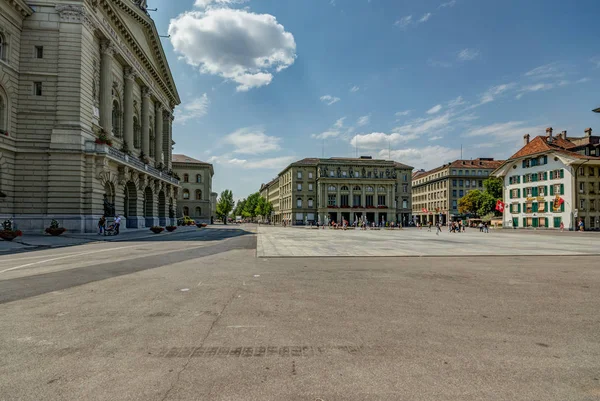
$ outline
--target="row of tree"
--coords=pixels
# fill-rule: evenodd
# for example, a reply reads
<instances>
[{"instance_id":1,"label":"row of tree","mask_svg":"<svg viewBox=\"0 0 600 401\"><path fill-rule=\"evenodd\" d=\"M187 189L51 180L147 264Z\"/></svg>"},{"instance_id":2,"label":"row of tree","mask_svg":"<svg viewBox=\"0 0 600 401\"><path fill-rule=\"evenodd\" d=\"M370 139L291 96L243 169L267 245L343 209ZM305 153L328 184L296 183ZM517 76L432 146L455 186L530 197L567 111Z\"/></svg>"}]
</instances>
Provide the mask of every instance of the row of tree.
<instances>
[{"instance_id":1,"label":"row of tree","mask_svg":"<svg viewBox=\"0 0 600 401\"><path fill-rule=\"evenodd\" d=\"M495 216L501 215L501 213L495 210L496 204L498 200L502 200L503 182L501 178L494 177L490 177L483 182L484 187L483 191L477 190L473 190L459 200L458 205L459 213L479 216L485 220Z\"/></svg>"},{"instance_id":2,"label":"row of tree","mask_svg":"<svg viewBox=\"0 0 600 401\"><path fill-rule=\"evenodd\" d=\"M272 203L261 197L259 191L248 196L247 198L239 200L233 210L233 216L241 216L245 218L253 219L259 216L265 218L271 215L273 208Z\"/></svg>"}]
</instances>

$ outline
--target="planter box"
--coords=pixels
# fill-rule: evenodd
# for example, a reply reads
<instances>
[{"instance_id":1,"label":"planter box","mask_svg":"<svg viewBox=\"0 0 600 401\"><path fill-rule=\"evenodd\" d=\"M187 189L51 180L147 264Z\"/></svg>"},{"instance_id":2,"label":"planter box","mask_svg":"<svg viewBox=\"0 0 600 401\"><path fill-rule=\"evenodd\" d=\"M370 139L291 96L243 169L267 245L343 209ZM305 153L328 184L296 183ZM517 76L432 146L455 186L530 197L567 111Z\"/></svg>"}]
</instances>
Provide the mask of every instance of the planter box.
<instances>
[{"instance_id":1,"label":"planter box","mask_svg":"<svg viewBox=\"0 0 600 401\"><path fill-rule=\"evenodd\" d=\"M9 231L4 230L0 231L0 238L6 241L11 241L20 236L22 236L22 232L19 230Z\"/></svg>"},{"instance_id":2,"label":"planter box","mask_svg":"<svg viewBox=\"0 0 600 401\"><path fill-rule=\"evenodd\" d=\"M175 226L167 226L166 229L168 232L172 232L176 230L178 228Z\"/></svg>"},{"instance_id":3,"label":"planter box","mask_svg":"<svg viewBox=\"0 0 600 401\"><path fill-rule=\"evenodd\" d=\"M52 236L58 236L67 231L66 228L63 227L59 228L52 228L49 227L44 231Z\"/></svg>"},{"instance_id":4,"label":"planter box","mask_svg":"<svg viewBox=\"0 0 600 401\"><path fill-rule=\"evenodd\" d=\"M165 230L164 229L163 227L151 227L150 229L153 233L158 234Z\"/></svg>"}]
</instances>

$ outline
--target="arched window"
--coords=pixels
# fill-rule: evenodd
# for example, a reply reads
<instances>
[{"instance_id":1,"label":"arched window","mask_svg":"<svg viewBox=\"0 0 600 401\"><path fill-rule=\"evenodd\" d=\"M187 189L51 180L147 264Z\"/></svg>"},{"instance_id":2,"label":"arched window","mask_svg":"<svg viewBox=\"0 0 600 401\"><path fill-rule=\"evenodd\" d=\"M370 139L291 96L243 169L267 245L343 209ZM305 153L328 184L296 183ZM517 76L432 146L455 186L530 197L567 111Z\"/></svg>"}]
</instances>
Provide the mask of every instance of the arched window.
<instances>
[{"instance_id":1,"label":"arched window","mask_svg":"<svg viewBox=\"0 0 600 401\"><path fill-rule=\"evenodd\" d=\"M201 208L200 207L196 207L195 209L196 213L196 217L200 217L202 213L201 210Z\"/></svg>"},{"instance_id":2,"label":"arched window","mask_svg":"<svg viewBox=\"0 0 600 401\"><path fill-rule=\"evenodd\" d=\"M183 215L185 216L189 216L189 209L186 205L184 208L183 206Z\"/></svg>"},{"instance_id":3,"label":"arched window","mask_svg":"<svg viewBox=\"0 0 600 401\"><path fill-rule=\"evenodd\" d=\"M122 133L121 128L121 120L122 114L118 100L114 99L116 100L113 100L112 113L112 123L113 135L116 137L120 138Z\"/></svg>"},{"instance_id":4,"label":"arched window","mask_svg":"<svg viewBox=\"0 0 600 401\"><path fill-rule=\"evenodd\" d=\"M190 197L190 193L188 189L184 189L183 192L183 199L189 199Z\"/></svg>"},{"instance_id":5,"label":"arched window","mask_svg":"<svg viewBox=\"0 0 600 401\"><path fill-rule=\"evenodd\" d=\"M366 189L367 192L373 192L373 187L369 186L367 186Z\"/></svg>"},{"instance_id":6,"label":"arched window","mask_svg":"<svg viewBox=\"0 0 600 401\"><path fill-rule=\"evenodd\" d=\"M359 186L354 186L353 189L353 191L360 191L361 189L361 187Z\"/></svg>"},{"instance_id":7,"label":"arched window","mask_svg":"<svg viewBox=\"0 0 600 401\"><path fill-rule=\"evenodd\" d=\"M6 60L7 54L7 45L5 36L1 33L0 34L0 59L2 60Z\"/></svg>"},{"instance_id":8,"label":"arched window","mask_svg":"<svg viewBox=\"0 0 600 401\"><path fill-rule=\"evenodd\" d=\"M137 116L136 114L133 118L133 126L134 138L134 142L133 146L137 149L141 149L141 127Z\"/></svg>"},{"instance_id":9,"label":"arched window","mask_svg":"<svg viewBox=\"0 0 600 401\"><path fill-rule=\"evenodd\" d=\"M328 191L333 192L337 191L336 190L336 187L334 185L330 185L328 188Z\"/></svg>"},{"instance_id":10,"label":"arched window","mask_svg":"<svg viewBox=\"0 0 600 401\"><path fill-rule=\"evenodd\" d=\"M189 174L185 173L187 174L184 174L184 176L183 181L187 183L188 181L189 183Z\"/></svg>"},{"instance_id":11,"label":"arched window","mask_svg":"<svg viewBox=\"0 0 600 401\"><path fill-rule=\"evenodd\" d=\"M381 186L378 188L378 192L385 192L385 188Z\"/></svg>"},{"instance_id":12,"label":"arched window","mask_svg":"<svg viewBox=\"0 0 600 401\"><path fill-rule=\"evenodd\" d=\"M196 182L199 183L203 182L202 181L202 177L201 174L197 174L196 178Z\"/></svg>"},{"instance_id":13,"label":"arched window","mask_svg":"<svg viewBox=\"0 0 600 401\"><path fill-rule=\"evenodd\" d=\"M196 190L195 193L195 199L198 200L202 200L202 191L200 190Z\"/></svg>"},{"instance_id":14,"label":"arched window","mask_svg":"<svg viewBox=\"0 0 600 401\"><path fill-rule=\"evenodd\" d=\"M349 190L348 186L345 186L345 185L341 187L341 191L347 191Z\"/></svg>"},{"instance_id":15,"label":"arched window","mask_svg":"<svg viewBox=\"0 0 600 401\"><path fill-rule=\"evenodd\" d=\"M152 157L152 159L155 155L155 148L154 143L155 145L155 137L153 129L151 128L149 130L149 157ZM150 125L152 127L153 126L153 122L151 120Z\"/></svg>"}]
</instances>

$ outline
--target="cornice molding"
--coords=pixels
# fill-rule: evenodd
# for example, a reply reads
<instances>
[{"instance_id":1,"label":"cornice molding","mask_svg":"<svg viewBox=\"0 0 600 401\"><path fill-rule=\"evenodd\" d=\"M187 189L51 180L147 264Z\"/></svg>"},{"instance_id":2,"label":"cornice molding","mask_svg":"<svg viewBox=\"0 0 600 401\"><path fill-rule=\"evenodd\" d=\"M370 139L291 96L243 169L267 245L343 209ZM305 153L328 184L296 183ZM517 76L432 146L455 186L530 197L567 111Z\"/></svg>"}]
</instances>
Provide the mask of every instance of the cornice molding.
<instances>
[{"instance_id":1,"label":"cornice molding","mask_svg":"<svg viewBox=\"0 0 600 401\"><path fill-rule=\"evenodd\" d=\"M27 17L33 14L34 10L22 0L6 0L8 4L21 14L22 17Z\"/></svg>"}]
</instances>

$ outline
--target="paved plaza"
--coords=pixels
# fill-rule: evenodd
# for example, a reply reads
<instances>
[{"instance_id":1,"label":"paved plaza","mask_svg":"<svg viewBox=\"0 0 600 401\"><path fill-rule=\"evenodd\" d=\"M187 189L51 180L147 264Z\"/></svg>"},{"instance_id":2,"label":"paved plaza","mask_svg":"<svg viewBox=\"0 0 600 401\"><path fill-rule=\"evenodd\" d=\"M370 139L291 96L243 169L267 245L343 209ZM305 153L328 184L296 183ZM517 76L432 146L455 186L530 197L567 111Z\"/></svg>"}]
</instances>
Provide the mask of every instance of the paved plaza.
<instances>
[{"instance_id":1,"label":"paved plaza","mask_svg":"<svg viewBox=\"0 0 600 401\"><path fill-rule=\"evenodd\" d=\"M434 226L431 232L426 229L409 228L401 230L368 230L314 229L294 227L284 227L261 226L258 230L257 256L262 257L299 257L354 256L358 257L379 256L440 256L537 255L592 255L600 253L600 234L571 232L543 231L490 230L489 233L482 233L477 229L468 229L463 233L449 233L446 227L438 236Z\"/></svg>"},{"instance_id":2,"label":"paved plaza","mask_svg":"<svg viewBox=\"0 0 600 401\"><path fill-rule=\"evenodd\" d=\"M400 232L345 232L263 227L245 226L183 231L173 235L125 238L117 242L99 242L0 255L0 401L216 400L221 401L343 401L408 400L415 401L498 400L591 401L600 398L600 310L600 269L597 256L509 256L497 258L450 257L329 258L283 257L257 258L257 240L277 236L283 245L293 237L314 247L327 240L364 249L377 246L378 238L389 237L385 246L393 250L395 240L417 255L438 242L434 233L407 230ZM491 247L494 238L524 247L520 242L556 243L557 234L500 232L487 235L474 232L450 237L445 232L442 240L459 242L468 251L467 239ZM597 236L563 233L568 241L596 240Z\"/></svg>"}]
</instances>

